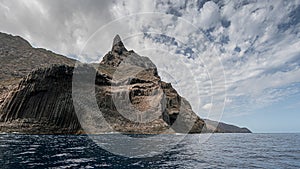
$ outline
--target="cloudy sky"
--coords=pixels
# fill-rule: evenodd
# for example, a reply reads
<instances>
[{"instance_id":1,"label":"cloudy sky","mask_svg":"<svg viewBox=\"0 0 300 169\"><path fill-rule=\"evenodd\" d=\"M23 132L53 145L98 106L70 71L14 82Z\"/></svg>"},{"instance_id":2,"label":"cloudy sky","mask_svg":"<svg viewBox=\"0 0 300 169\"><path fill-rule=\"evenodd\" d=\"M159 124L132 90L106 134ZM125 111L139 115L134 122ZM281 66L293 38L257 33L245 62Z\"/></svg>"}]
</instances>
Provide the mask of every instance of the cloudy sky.
<instances>
[{"instance_id":1,"label":"cloudy sky","mask_svg":"<svg viewBox=\"0 0 300 169\"><path fill-rule=\"evenodd\" d=\"M129 1L112 1L108 0L94 1L83 1L41 0L22 1L0 0L0 31L24 37L35 47L42 47L84 62L98 62L105 53L110 50L113 37L117 34L121 36L127 48L135 50L139 54L149 56L157 66L163 80L171 82L178 91L191 102L193 108L200 116L248 127L256 132L300 132L300 1L289 0L285 1L220 1L191 0L165 1Z\"/></svg>"}]
</instances>

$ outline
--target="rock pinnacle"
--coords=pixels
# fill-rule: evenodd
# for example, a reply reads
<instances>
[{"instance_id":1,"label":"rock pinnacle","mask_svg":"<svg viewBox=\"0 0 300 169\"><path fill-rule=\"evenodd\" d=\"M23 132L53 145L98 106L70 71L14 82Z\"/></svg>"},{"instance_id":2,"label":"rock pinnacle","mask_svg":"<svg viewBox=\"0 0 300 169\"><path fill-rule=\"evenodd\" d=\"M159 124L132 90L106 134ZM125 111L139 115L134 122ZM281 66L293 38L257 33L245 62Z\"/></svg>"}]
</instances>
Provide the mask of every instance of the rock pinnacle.
<instances>
[{"instance_id":1,"label":"rock pinnacle","mask_svg":"<svg viewBox=\"0 0 300 169\"><path fill-rule=\"evenodd\" d=\"M120 36L118 34L114 37L113 41L113 45L111 46L114 46L118 44L120 42L122 42Z\"/></svg>"}]
</instances>

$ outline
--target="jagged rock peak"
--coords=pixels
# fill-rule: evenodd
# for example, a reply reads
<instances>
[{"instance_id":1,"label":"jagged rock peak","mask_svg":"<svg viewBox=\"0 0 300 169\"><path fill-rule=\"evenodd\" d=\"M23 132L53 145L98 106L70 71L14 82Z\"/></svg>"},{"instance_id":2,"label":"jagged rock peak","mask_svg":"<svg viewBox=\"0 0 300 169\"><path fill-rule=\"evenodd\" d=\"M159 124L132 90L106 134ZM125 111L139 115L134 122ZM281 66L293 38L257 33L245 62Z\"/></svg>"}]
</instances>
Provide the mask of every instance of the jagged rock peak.
<instances>
[{"instance_id":1,"label":"jagged rock peak","mask_svg":"<svg viewBox=\"0 0 300 169\"><path fill-rule=\"evenodd\" d=\"M105 55L100 63L101 64L110 66L115 67L117 67L126 56L127 58L128 52L121 40L120 36L118 34L114 37L111 51L109 52Z\"/></svg>"},{"instance_id":2,"label":"jagged rock peak","mask_svg":"<svg viewBox=\"0 0 300 169\"><path fill-rule=\"evenodd\" d=\"M113 41L113 45L111 46L113 46L119 43L120 42L122 42L120 36L118 34L114 37Z\"/></svg>"},{"instance_id":3,"label":"jagged rock peak","mask_svg":"<svg viewBox=\"0 0 300 169\"><path fill-rule=\"evenodd\" d=\"M114 52L120 55L125 51L127 51L127 50L124 45L122 41L121 40L120 36L118 34L114 37L113 41L112 50L112 52Z\"/></svg>"},{"instance_id":4,"label":"jagged rock peak","mask_svg":"<svg viewBox=\"0 0 300 169\"><path fill-rule=\"evenodd\" d=\"M123 64L129 66L127 65L135 66L148 69L155 69L155 73L157 73L155 64L147 57L141 56L136 53L132 50L128 51L125 47L119 35L116 35L113 40L113 43L112 50L105 55L100 63L101 65L105 65L114 67L118 67L122 62Z\"/></svg>"}]
</instances>

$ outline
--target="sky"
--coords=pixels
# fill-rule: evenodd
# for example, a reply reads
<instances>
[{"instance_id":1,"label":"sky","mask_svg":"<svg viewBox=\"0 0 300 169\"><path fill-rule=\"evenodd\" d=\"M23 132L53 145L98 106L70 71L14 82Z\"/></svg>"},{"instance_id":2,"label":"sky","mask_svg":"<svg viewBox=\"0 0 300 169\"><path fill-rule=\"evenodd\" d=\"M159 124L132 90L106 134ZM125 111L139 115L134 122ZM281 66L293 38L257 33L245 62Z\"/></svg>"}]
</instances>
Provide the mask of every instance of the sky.
<instances>
[{"instance_id":1,"label":"sky","mask_svg":"<svg viewBox=\"0 0 300 169\"><path fill-rule=\"evenodd\" d=\"M0 0L0 31L23 37L35 47L45 48L78 60L82 62L99 62L105 53L111 49L112 40L116 33L120 35L127 49L132 49L141 55L148 56L157 66L160 75L164 81L171 82L175 89L190 102L194 110L200 117L223 121L229 123L247 127L254 132L300 132L300 9L300 1L289 0L285 1L276 0L272 1L227 1L185 0L169 1L159 0L155 1L121 0L116 1L104 0L99 1L91 0L84 1L80 0L67 1L61 0L33 0L29 1L15 0Z\"/></svg>"}]
</instances>

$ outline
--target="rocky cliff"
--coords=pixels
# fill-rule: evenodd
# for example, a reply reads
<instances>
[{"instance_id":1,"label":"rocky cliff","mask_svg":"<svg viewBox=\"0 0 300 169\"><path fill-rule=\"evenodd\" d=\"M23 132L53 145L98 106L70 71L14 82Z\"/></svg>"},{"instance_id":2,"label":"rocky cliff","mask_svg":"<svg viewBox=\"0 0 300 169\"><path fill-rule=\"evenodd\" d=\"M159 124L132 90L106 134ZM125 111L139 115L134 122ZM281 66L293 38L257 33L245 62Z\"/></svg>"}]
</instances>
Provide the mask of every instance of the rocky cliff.
<instances>
[{"instance_id":1,"label":"rocky cliff","mask_svg":"<svg viewBox=\"0 0 300 169\"><path fill-rule=\"evenodd\" d=\"M21 80L18 86L11 91L6 98L0 108L0 131L5 132L16 132L34 134L52 134L75 133L79 131L81 127L74 110L72 99L72 82L71 84L73 68L65 65L59 66L54 65L49 68L41 68L34 71Z\"/></svg>"},{"instance_id":2,"label":"rocky cliff","mask_svg":"<svg viewBox=\"0 0 300 169\"><path fill-rule=\"evenodd\" d=\"M32 48L27 42L17 37L0 34L0 42L1 59L6 60L4 64L13 65L14 60L23 61L21 71L19 65L16 67L5 66L1 70L0 76L2 89L0 94L2 99L0 102L0 132L17 132L35 134L61 134L82 133L85 127L96 128L88 131L92 133L98 133L116 131L126 133L145 133L149 134L164 133L200 133L205 126L205 122L193 112L189 102L179 95L170 83L162 82L159 76L156 67L149 58L140 56L133 51L128 51L123 44L119 36L115 37L111 51L106 54L100 64L96 65L81 65L84 70L95 71L96 73L94 88L98 107L101 111L104 119L97 119L88 109L81 112L75 112L74 105L81 104L74 101L72 97L72 80L75 61L45 50ZM88 117L88 123L81 124L82 117ZM105 120L110 127L101 125L101 120ZM47 62L38 59L47 60ZM17 72L16 76L13 72Z\"/></svg>"},{"instance_id":3,"label":"rocky cliff","mask_svg":"<svg viewBox=\"0 0 300 169\"><path fill-rule=\"evenodd\" d=\"M145 133L149 134L164 133L184 133L217 132L221 133L232 132L251 132L248 129L209 120L202 120L194 113L188 101L179 95L170 83L162 82L158 74L157 68L149 58L140 56L133 51L126 49L119 36L114 37L112 48L105 56L99 64L78 64L82 72L74 71L76 61L44 49L34 48L25 40L20 37L0 33L0 57L1 61L0 72L0 132L16 132L32 134L68 134L85 133L84 129L88 128L90 133L118 132L129 133ZM74 75L82 74L83 79L85 74L95 73L95 82L92 87L95 92L92 96L96 99L97 108L102 112L102 119L95 115L88 107L89 103L85 102L87 109L80 111L75 111L74 105L84 105L73 100L72 91L72 84ZM80 79L79 85L86 85L84 80Z\"/></svg>"},{"instance_id":4,"label":"rocky cliff","mask_svg":"<svg viewBox=\"0 0 300 169\"><path fill-rule=\"evenodd\" d=\"M72 66L75 64L75 60L66 57L41 48L33 48L27 41L22 38L18 36L14 36L3 33L0 32L0 93L0 105L1 105L9 92L19 84L22 78L23 78L35 69L48 67L54 64L63 64Z\"/></svg>"}]
</instances>

